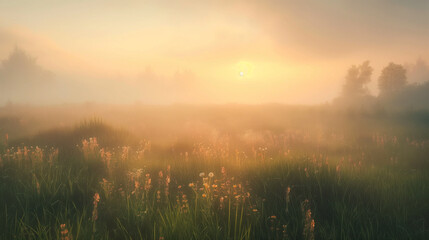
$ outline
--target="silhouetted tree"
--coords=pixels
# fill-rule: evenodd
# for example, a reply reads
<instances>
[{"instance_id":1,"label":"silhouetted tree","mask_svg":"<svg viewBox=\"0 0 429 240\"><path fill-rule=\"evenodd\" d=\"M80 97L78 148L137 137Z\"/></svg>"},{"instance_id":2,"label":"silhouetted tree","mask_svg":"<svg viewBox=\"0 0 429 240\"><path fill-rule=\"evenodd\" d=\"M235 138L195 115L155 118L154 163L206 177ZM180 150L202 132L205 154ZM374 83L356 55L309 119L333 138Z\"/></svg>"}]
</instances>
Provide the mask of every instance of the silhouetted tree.
<instances>
[{"instance_id":1,"label":"silhouetted tree","mask_svg":"<svg viewBox=\"0 0 429 240\"><path fill-rule=\"evenodd\" d=\"M369 61L365 61L359 66L353 65L348 71L346 77L346 81L343 87L343 91L342 93L343 97L355 97L369 95L369 92L366 86L371 80L371 76L374 69L369 65Z\"/></svg>"},{"instance_id":2,"label":"silhouetted tree","mask_svg":"<svg viewBox=\"0 0 429 240\"><path fill-rule=\"evenodd\" d=\"M418 83L425 83L423 82L429 81L429 66L427 62L423 59L422 58L418 58L414 64L408 64L404 66L406 69L407 81L409 84Z\"/></svg>"},{"instance_id":3,"label":"silhouetted tree","mask_svg":"<svg viewBox=\"0 0 429 240\"><path fill-rule=\"evenodd\" d=\"M352 108L361 108L365 107L370 106L374 103L375 99L370 93L366 85L371 81L371 77L373 69L370 65L369 61L365 61L360 65L354 65L350 67L345 78L345 83L343 86L342 92L340 96L334 100L334 104L341 107Z\"/></svg>"},{"instance_id":4,"label":"silhouetted tree","mask_svg":"<svg viewBox=\"0 0 429 240\"><path fill-rule=\"evenodd\" d=\"M378 80L378 85L380 92L381 95L385 94L389 94L398 90L403 89L407 82L406 79L406 70L402 65L393 63L389 63L389 65L384 68Z\"/></svg>"},{"instance_id":5,"label":"silhouetted tree","mask_svg":"<svg viewBox=\"0 0 429 240\"><path fill-rule=\"evenodd\" d=\"M50 91L49 89L54 82L53 75L50 71L44 69L44 68L37 64L36 58L32 57L23 50L17 47L16 47L6 59L0 62L0 104L9 100L17 101L25 99L29 101L35 101L35 99L40 99L45 97Z\"/></svg>"},{"instance_id":6,"label":"silhouetted tree","mask_svg":"<svg viewBox=\"0 0 429 240\"><path fill-rule=\"evenodd\" d=\"M8 58L2 61L0 67L0 85L3 85L3 87L11 87L16 86L23 87L28 87L32 88L34 85L43 84L47 84L51 82L53 75L52 73L44 69L37 64L36 58L30 56L26 52L19 48L15 47L14 51L10 54Z\"/></svg>"}]
</instances>

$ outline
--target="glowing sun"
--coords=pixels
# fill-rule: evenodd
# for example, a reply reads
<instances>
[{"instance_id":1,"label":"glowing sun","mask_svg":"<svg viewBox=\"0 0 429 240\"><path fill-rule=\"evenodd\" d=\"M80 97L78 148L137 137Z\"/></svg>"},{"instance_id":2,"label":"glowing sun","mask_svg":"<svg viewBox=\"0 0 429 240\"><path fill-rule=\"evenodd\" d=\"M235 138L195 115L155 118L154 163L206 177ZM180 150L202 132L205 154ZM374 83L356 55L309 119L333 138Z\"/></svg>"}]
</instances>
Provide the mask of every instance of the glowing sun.
<instances>
[{"instance_id":1,"label":"glowing sun","mask_svg":"<svg viewBox=\"0 0 429 240\"><path fill-rule=\"evenodd\" d=\"M249 77L250 77L253 70L253 65L251 63L244 61L239 61L236 66L239 77L243 78L244 77L248 78Z\"/></svg>"}]
</instances>

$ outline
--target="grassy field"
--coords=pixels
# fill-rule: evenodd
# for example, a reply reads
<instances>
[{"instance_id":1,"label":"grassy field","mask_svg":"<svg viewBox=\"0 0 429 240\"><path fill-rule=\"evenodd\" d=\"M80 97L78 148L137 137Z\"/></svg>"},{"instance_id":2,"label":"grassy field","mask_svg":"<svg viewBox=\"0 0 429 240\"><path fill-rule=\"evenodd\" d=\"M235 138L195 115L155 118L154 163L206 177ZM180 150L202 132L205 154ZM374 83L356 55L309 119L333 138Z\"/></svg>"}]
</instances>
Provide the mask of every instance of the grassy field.
<instances>
[{"instance_id":1,"label":"grassy field","mask_svg":"<svg viewBox=\"0 0 429 240\"><path fill-rule=\"evenodd\" d=\"M167 110L150 110L154 114L147 117L142 113L135 117L135 121L116 128L95 119L67 127L56 127L26 135L19 125L12 129L9 119L19 119L31 126L28 115L17 114L2 118L5 127L0 130L18 133L15 138L9 135L0 142L0 239L429 239L429 123L426 112L385 114L375 113L332 112L318 109L297 109L282 111L275 107L237 112L232 108L215 108L196 116L200 109L184 110L180 113ZM136 131L132 128L145 119L151 130ZM102 115L116 124L120 120ZM184 121L184 115L199 121Z\"/></svg>"}]
</instances>

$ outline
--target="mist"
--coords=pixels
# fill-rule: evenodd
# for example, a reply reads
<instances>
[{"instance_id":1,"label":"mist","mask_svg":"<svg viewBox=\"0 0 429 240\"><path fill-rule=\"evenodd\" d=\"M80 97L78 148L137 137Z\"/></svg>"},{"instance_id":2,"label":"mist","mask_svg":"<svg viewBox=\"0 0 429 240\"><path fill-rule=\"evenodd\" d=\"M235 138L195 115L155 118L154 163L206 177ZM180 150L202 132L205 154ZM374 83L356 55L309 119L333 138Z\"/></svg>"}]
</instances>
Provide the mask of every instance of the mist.
<instances>
[{"instance_id":1,"label":"mist","mask_svg":"<svg viewBox=\"0 0 429 240\"><path fill-rule=\"evenodd\" d=\"M186 1L170 4L150 1L144 4L133 1L126 3L111 1L104 3L97 1L86 4L79 2L55 2L47 6L30 2L0 1L0 59L2 63L0 103L8 102L42 104L76 102L169 104L177 103L196 104L220 104L231 103L252 104L275 103L312 105L328 103L341 94L346 70L352 65L369 60L374 69L373 77L377 78L386 64L393 62L406 66L408 82L425 82L427 71L423 62L429 58L428 8L426 1L415 1L408 3L401 1L370 1L358 3L351 1L311 1L309 5L290 1L237 1L233 3L193 3ZM30 92L18 86L13 96L7 89L17 77L28 86L37 80L40 84ZM30 59L27 65L10 62L17 49ZM366 87L374 95L378 94L377 81L373 81Z\"/></svg>"},{"instance_id":2,"label":"mist","mask_svg":"<svg viewBox=\"0 0 429 240\"><path fill-rule=\"evenodd\" d=\"M356 239L429 239L429 0L307 0L162 1L76 0L0 0L0 239L221 239L236 240L271 239L275 240Z\"/></svg>"},{"instance_id":3,"label":"mist","mask_svg":"<svg viewBox=\"0 0 429 240\"><path fill-rule=\"evenodd\" d=\"M214 104L237 103L245 104L287 103L311 104L311 102L299 101L304 97L315 93L310 85L306 90L305 95L296 97L294 101L287 101L288 97L284 99L277 98L287 92L287 84L278 83L275 90L265 84L240 79L235 83L230 83L221 87L204 83L190 70L177 70L172 76L159 74L153 71L151 67L147 67L137 76L133 79L127 79L123 77L110 77L102 78L98 76L87 76L53 71L46 69L39 64L36 57L32 56L24 50L16 46L6 58L0 64L0 88L2 92L0 100L2 104L8 103L46 105L53 104L93 102L111 104L131 104L135 103L152 104ZM362 63L368 65L368 76L350 76L354 71L358 71L362 66L352 65L349 69L349 73L345 75L339 71L337 75L346 81L341 87L341 83L331 88L343 90L334 91L334 95L324 101L314 102L312 104L324 104L336 101L336 96L353 102L357 96L377 97L380 93L379 87L374 87L377 80L373 73L378 72L367 62ZM409 98L403 94L408 94L413 104L422 107L427 107L424 97L426 93L425 87L429 80L429 67L425 60L419 58L413 63L405 63L401 65L405 72L406 89L399 98ZM267 90L272 94L266 95ZM253 98L248 99L248 95Z\"/></svg>"}]
</instances>

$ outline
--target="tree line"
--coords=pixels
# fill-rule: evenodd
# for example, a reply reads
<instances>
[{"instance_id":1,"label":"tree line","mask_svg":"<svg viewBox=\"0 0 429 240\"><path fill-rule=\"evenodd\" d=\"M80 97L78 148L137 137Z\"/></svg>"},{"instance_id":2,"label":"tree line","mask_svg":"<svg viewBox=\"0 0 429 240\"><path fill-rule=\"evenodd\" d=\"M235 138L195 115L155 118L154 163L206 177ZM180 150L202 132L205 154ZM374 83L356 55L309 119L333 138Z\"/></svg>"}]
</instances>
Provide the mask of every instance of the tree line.
<instances>
[{"instance_id":1,"label":"tree line","mask_svg":"<svg viewBox=\"0 0 429 240\"><path fill-rule=\"evenodd\" d=\"M380 75L377 80L377 84L379 92L377 96L372 95L367 85L371 82L374 68L371 66L369 61L365 61L359 65L354 65L349 68L345 77L345 81L340 96L334 100L334 104L338 106L355 107L369 107L376 106L388 108L392 108L429 109L429 76L422 83L409 83L407 79L407 69L402 65L391 62L383 68Z\"/></svg>"}]
</instances>

